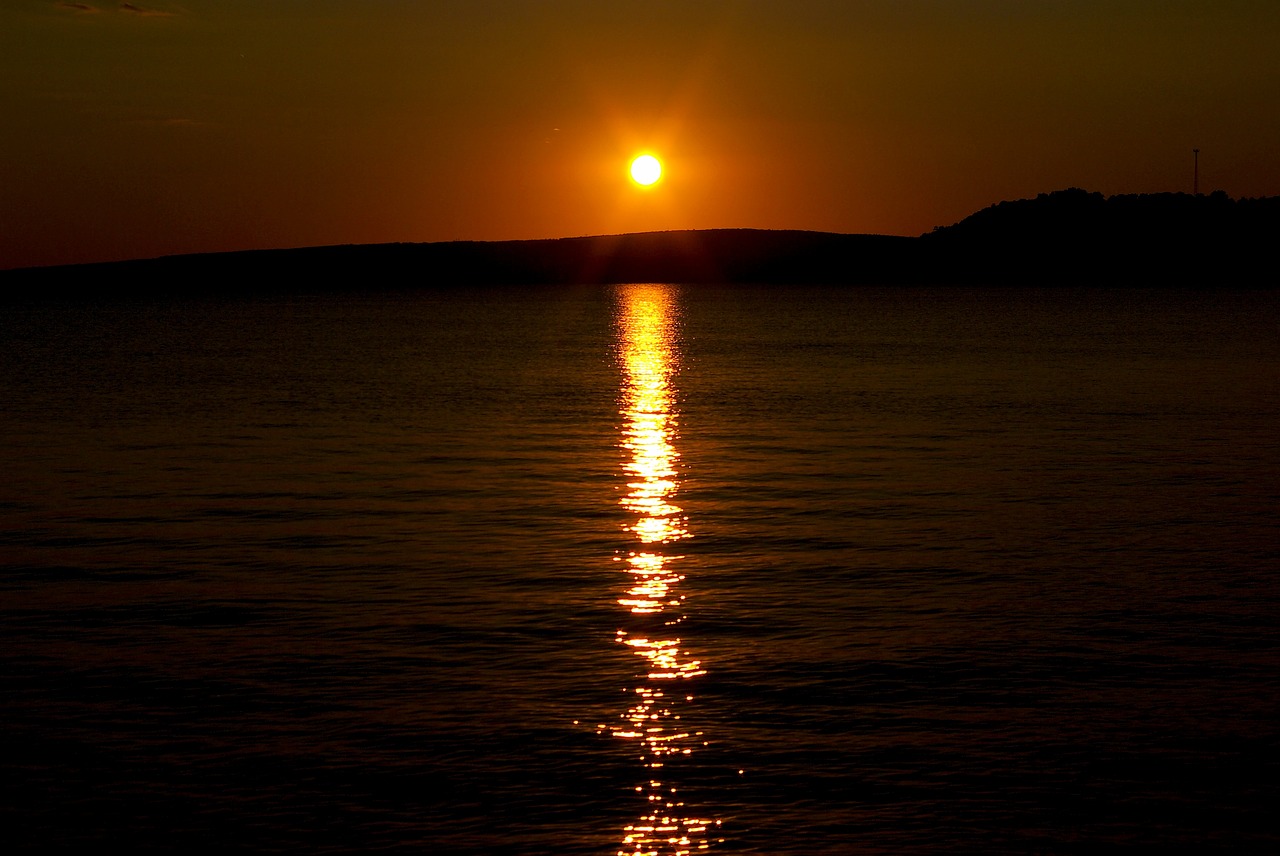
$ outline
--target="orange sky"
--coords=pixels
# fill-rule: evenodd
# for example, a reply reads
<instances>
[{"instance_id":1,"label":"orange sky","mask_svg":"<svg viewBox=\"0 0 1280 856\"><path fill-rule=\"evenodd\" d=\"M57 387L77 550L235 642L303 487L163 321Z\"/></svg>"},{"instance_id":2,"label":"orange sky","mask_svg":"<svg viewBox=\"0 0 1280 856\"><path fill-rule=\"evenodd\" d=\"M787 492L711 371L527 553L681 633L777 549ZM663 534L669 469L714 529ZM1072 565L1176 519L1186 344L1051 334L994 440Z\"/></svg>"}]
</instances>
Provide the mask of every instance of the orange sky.
<instances>
[{"instance_id":1,"label":"orange sky","mask_svg":"<svg viewBox=\"0 0 1280 856\"><path fill-rule=\"evenodd\" d=\"M1280 4L1272 0L1105 0L875 0L759 2L435 2L431 0L154 0L148 2L4 0L0 19L0 268L202 251L347 243L553 237L653 229L747 227L918 234L1004 199L1075 186L1110 194L1191 189L1193 146L1201 149L1201 188L1242 196L1280 195ZM660 152L668 170L659 188L641 193L626 178L627 161L641 148Z\"/></svg>"}]
</instances>

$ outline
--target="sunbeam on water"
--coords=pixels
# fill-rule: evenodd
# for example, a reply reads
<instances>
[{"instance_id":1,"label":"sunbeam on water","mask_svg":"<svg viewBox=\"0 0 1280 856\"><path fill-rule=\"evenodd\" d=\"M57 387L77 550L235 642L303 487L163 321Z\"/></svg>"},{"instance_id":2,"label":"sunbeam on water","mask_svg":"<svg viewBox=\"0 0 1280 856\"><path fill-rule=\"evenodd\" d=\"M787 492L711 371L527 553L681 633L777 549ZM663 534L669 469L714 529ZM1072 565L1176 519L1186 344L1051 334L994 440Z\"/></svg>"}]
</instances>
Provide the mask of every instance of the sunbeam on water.
<instances>
[{"instance_id":1,"label":"sunbeam on water","mask_svg":"<svg viewBox=\"0 0 1280 856\"><path fill-rule=\"evenodd\" d=\"M719 820L706 817L681 798L676 764L704 744L703 732L690 727L688 717L695 700L694 681L707 673L701 661L692 657L678 631L685 617L685 596L679 592L684 576L674 569L681 558L673 547L689 535L683 510L674 502L679 487L678 452L675 447L677 415L671 380L677 369L676 335L677 312L673 285L639 284L621 288L618 321L618 343L624 375L621 399L622 424L620 446L627 457L624 466L628 491L619 501L628 513L627 528L636 541L625 558L626 590L617 603L625 610L617 638L642 660L633 689L634 703L619 717L622 723L608 727L614 737L636 743L644 770L636 791L643 801L640 818L624 827L619 856L676 856L710 848Z\"/></svg>"}]
</instances>

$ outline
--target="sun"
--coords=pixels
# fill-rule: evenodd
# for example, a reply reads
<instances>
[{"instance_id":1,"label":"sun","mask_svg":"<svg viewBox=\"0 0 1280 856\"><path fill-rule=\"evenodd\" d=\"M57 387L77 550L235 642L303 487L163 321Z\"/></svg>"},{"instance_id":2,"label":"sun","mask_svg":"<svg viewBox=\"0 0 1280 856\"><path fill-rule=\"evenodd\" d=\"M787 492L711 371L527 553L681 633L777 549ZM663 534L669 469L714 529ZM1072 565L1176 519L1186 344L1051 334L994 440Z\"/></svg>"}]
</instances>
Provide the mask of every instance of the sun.
<instances>
[{"instance_id":1,"label":"sun","mask_svg":"<svg viewBox=\"0 0 1280 856\"><path fill-rule=\"evenodd\" d=\"M663 170L661 162L651 154L645 154L637 157L630 163L630 176L638 184L644 186L652 186L661 179Z\"/></svg>"}]
</instances>

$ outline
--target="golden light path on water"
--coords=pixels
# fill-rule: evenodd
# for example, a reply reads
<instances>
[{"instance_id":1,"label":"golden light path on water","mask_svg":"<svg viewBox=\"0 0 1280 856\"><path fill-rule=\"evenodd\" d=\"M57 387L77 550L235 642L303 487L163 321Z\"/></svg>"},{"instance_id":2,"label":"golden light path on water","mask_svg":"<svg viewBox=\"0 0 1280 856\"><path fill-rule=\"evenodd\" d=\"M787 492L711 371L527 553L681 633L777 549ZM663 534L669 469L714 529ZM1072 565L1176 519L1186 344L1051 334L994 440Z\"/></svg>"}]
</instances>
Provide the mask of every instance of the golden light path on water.
<instances>
[{"instance_id":1,"label":"golden light path on water","mask_svg":"<svg viewBox=\"0 0 1280 856\"><path fill-rule=\"evenodd\" d=\"M682 717L694 699L691 680L706 673L701 662L688 656L679 634L685 597L679 590L684 577L674 568L682 558L671 547L689 535L682 509L673 502L678 488L677 452L674 443L677 418L671 379L677 367L676 340L677 310L674 286L659 284L621 285L618 335L624 372L621 446L630 456L623 466L629 480L620 504L629 512L627 527L636 542L623 560L628 577L625 595L617 601L627 612L626 627L617 631L617 639L643 661L634 689L634 703L609 730L616 738L636 742L646 775L636 790L646 802L640 818L624 828L619 856L677 856L709 849L719 820L702 817L684 803L676 781L670 777L670 764L706 745L702 732L687 728Z\"/></svg>"}]
</instances>

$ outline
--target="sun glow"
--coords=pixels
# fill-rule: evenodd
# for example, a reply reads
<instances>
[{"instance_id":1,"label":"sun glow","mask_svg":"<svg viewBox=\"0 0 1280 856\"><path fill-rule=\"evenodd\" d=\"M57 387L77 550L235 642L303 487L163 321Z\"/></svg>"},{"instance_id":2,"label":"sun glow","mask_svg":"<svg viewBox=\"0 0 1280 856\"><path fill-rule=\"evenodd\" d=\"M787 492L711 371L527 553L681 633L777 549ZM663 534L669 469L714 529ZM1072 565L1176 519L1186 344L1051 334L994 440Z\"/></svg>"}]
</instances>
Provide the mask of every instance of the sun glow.
<instances>
[{"instance_id":1,"label":"sun glow","mask_svg":"<svg viewBox=\"0 0 1280 856\"><path fill-rule=\"evenodd\" d=\"M658 182L662 176L663 168L661 163L655 156L648 154L637 156L630 164L630 174L633 181L642 186L651 186Z\"/></svg>"}]
</instances>

